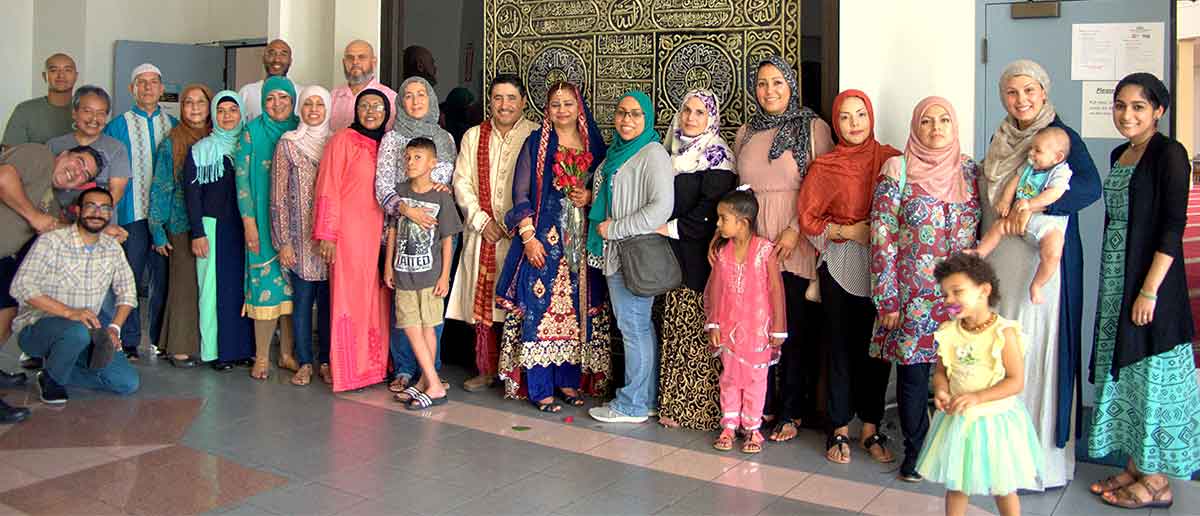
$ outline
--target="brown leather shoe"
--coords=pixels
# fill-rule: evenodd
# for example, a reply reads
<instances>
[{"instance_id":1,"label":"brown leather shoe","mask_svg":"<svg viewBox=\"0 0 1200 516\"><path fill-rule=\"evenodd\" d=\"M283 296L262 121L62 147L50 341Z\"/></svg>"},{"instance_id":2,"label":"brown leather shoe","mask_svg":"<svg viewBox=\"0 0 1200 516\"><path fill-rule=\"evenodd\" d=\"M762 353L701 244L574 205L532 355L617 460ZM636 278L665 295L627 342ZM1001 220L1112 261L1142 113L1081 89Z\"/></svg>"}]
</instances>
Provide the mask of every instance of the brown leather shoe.
<instances>
[{"instance_id":1,"label":"brown leather shoe","mask_svg":"<svg viewBox=\"0 0 1200 516\"><path fill-rule=\"evenodd\" d=\"M495 383L496 379L494 375L480 375L464 381L463 389L468 392L479 392L487 390Z\"/></svg>"}]
</instances>

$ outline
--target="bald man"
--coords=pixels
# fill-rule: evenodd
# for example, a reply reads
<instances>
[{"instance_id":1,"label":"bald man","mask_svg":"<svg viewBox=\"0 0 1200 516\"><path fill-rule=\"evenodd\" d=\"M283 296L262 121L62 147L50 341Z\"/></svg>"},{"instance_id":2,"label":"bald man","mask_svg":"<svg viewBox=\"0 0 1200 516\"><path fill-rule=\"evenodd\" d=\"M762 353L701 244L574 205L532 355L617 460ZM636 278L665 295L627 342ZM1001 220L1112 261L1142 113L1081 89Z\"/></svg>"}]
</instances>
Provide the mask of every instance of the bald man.
<instances>
[{"instance_id":1,"label":"bald man","mask_svg":"<svg viewBox=\"0 0 1200 516\"><path fill-rule=\"evenodd\" d=\"M357 95L365 89L374 89L383 93L391 106L391 115L387 122L387 128L391 128L396 115L395 104L396 92L378 81L375 75L377 60L373 47L364 40L356 40L349 43L345 48L342 62L347 83L336 88L331 92L332 106L330 117L331 129L335 131L351 126L355 118L355 104Z\"/></svg>"},{"instance_id":2,"label":"bald man","mask_svg":"<svg viewBox=\"0 0 1200 516\"><path fill-rule=\"evenodd\" d=\"M25 143L34 143L45 144L49 139L72 132L72 117L71 100L77 77L76 63L69 55L57 53L46 59L42 76L47 86L47 95L31 99L18 104L12 113L3 136L3 146L7 147Z\"/></svg>"},{"instance_id":3,"label":"bald man","mask_svg":"<svg viewBox=\"0 0 1200 516\"><path fill-rule=\"evenodd\" d=\"M263 55L263 66L267 78L275 76L287 76L292 64L292 49L288 43L280 39L275 39L268 43ZM261 115L261 92L265 79L242 86L238 91L239 96L243 99L242 115L248 122ZM302 102L296 101L295 106L295 113L299 115ZM304 86L294 82L296 92L300 92Z\"/></svg>"}]
</instances>

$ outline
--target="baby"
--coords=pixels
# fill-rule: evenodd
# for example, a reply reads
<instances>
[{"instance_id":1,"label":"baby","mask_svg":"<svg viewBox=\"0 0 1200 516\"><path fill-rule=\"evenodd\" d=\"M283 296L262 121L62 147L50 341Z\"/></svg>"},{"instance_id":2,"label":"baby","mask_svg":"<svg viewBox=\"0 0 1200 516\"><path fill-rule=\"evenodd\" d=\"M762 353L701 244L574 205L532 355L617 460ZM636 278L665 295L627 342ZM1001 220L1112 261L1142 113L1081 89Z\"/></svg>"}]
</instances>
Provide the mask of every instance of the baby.
<instances>
[{"instance_id":1,"label":"baby","mask_svg":"<svg viewBox=\"0 0 1200 516\"><path fill-rule=\"evenodd\" d=\"M1030 299L1035 305L1043 302L1041 288L1056 274L1060 263L1068 217L1037 213L1060 198L1068 189L1072 172L1065 160L1070 151L1070 139L1065 131L1056 127L1046 127L1035 134L1029 153L1027 165L1007 182L999 197L993 203L1002 219L993 224L980 241L976 253L984 258L994 250L1004 236L1020 234L1028 241L1040 247L1040 262L1030 287Z\"/></svg>"}]
</instances>

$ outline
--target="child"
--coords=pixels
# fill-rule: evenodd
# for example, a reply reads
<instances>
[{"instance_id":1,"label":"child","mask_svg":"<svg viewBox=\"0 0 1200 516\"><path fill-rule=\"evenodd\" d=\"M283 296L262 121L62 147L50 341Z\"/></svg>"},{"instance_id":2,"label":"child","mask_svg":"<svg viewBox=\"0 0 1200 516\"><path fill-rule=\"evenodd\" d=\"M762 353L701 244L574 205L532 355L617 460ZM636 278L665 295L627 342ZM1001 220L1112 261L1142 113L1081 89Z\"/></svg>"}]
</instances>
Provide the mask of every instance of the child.
<instances>
[{"instance_id":1,"label":"child","mask_svg":"<svg viewBox=\"0 0 1200 516\"><path fill-rule=\"evenodd\" d=\"M1028 164L1008 181L999 198L993 203L1002 219L997 221L982 238L976 251L981 256L985 257L993 251L1003 236L1017 234L1020 227L1024 227L1023 237L1040 247L1040 262L1030 286L1030 299L1035 305L1043 302L1042 287L1052 278L1059 268L1068 217L1033 213L1055 202L1068 190L1072 172L1065 160L1070 151L1070 141L1066 131L1056 127L1046 127L1035 134L1028 156Z\"/></svg>"},{"instance_id":2,"label":"child","mask_svg":"<svg viewBox=\"0 0 1200 516\"><path fill-rule=\"evenodd\" d=\"M996 274L989 264L977 255L958 253L935 266L934 274L944 294L946 307L953 319L944 323L935 334L939 358L933 380L935 406L938 410L932 421L929 433L917 462L917 471L926 478L946 485L946 515L965 514L969 495L992 495L1002 515L1016 515L1020 513L1017 489L1035 489L1043 467L1041 446L1024 404L1017 397L1024 385L1024 340L1018 323L998 316L990 307L998 298Z\"/></svg>"},{"instance_id":3,"label":"child","mask_svg":"<svg viewBox=\"0 0 1200 516\"><path fill-rule=\"evenodd\" d=\"M716 259L705 292L705 305L712 348L721 356L723 368L720 378L720 402L724 416L720 422L723 429L713 446L720 451L731 451L738 424L746 434L742 453L759 453L762 448L763 437L759 431L765 398L768 367L777 361L781 344L787 336L784 296L778 263L771 256L774 245L766 239L755 235L754 224L759 208L754 194L745 185L726 195L717 206L717 226L719 237L714 244Z\"/></svg>"},{"instance_id":4,"label":"child","mask_svg":"<svg viewBox=\"0 0 1200 516\"><path fill-rule=\"evenodd\" d=\"M431 172L436 164L436 148L432 139L421 137L409 141L404 152L408 181L397 185L396 193L401 202L424 209L438 221L435 227L423 227L407 217L400 217L394 226L388 228L386 262L390 266L384 267L384 279L388 287L395 290L395 326L404 330L422 372L420 381L395 396L396 401L406 402L409 410L419 410L446 403L448 396L434 365L437 343L435 328L442 323L443 299L448 293L452 251L452 237L463 229L451 194L434 189Z\"/></svg>"}]
</instances>

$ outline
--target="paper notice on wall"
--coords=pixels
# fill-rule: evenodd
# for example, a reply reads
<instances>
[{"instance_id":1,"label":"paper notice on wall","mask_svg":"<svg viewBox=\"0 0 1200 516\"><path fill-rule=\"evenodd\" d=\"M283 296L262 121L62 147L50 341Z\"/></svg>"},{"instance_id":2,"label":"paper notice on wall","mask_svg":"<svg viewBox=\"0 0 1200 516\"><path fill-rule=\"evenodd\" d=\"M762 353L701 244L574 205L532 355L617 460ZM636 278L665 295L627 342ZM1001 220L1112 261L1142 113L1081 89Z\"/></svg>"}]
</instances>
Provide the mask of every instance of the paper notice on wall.
<instances>
[{"instance_id":1,"label":"paper notice on wall","mask_svg":"<svg viewBox=\"0 0 1200 516\"><path fill-rule=\"evenodd\" d=\"M1117 81L1082 81L1082 117L1081 136L1085 138L1107 138L1118 139L1123 138L1116 129L1112 117L1113 94Z\"/></svg>"},{"instance_id":2,"label":"paper notice on wall","mask_svg":"<svg viewBox=\"0 0 1200 516\"><path fill-rule=\"evenodd\" d=\"M1071 80L1089 81L1118 80L1131 73L1138 72L1148 72L1163 78L1165 65L1164 48L1165 26L1162 22L1145 23L1072 24Z\"/></svg>"}]
</instances>

